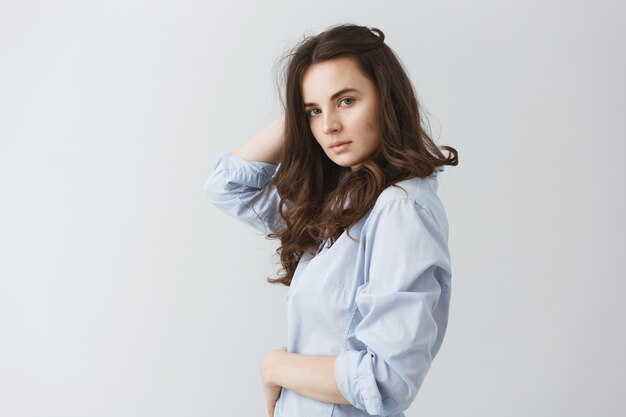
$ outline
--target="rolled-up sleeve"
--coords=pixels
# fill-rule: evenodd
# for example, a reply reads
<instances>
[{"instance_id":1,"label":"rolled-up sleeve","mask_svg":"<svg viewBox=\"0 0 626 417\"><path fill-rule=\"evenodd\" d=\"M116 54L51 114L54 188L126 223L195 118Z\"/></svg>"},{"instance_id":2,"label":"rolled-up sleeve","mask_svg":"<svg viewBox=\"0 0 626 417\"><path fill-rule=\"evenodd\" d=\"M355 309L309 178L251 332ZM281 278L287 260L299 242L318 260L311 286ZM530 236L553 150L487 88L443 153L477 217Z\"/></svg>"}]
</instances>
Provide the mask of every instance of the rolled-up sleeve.
<instances>
[{"instance_id":1,"label":"rolled-up sleeve","mask_svg":"<svg viewBox=\"0 0 626 417\"><path fill-rule=\"evenodd\" d=\"M204 184L203 189L205 194L216 207L227 214L252 227L263 234L276 233L283 225L283 220L279 213L280 196L275 187L271 184L271 180L278 166L270 163L248 161L228 152L219 156L213 170Z\"/></svg>"},{"instance_id":2,"label":"rolled-up sleeve","mask_svg":"<svg viewBox=\"0 0 626 417\"><path fill-rule=\"evenodd\" d=\"M367 347L362 350L345 349L337 356L334 370L338 387L346 399L353 405L371 415L393 415L403 412L411 405L440 346L447 326L451 272L447 238L447 221L442 207L436 207L437 219L427 209L411 199L402 198L387 202L377 211L373 211L364 226L364 283L357 290L356 303L361 319L355 326L354 337Z\"/></svg>"}]
</instances>

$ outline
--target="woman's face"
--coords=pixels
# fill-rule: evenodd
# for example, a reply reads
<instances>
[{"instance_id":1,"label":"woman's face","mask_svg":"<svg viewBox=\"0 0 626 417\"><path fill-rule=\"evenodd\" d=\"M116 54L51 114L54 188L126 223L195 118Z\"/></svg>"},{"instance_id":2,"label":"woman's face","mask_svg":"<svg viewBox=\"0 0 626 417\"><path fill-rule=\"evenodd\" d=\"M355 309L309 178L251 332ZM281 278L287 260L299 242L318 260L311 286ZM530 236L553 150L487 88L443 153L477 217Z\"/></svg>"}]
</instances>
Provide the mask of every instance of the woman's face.
<instances>
[{"instance_id":1,"label":"woman's face","mask_svg":"<svg viewBox=\"0 0 626 417\"><path fill-rule=\"evenodd\" d=\"M303 73L301 87L304 108L313 135L328 157L338 165L354 169L373 155L380 145L379 118L380 99L375 86L360 70L353 57L341 57L310 65ZM336 147L336 143L345 143Z\"/></svg>"}]
</instances>

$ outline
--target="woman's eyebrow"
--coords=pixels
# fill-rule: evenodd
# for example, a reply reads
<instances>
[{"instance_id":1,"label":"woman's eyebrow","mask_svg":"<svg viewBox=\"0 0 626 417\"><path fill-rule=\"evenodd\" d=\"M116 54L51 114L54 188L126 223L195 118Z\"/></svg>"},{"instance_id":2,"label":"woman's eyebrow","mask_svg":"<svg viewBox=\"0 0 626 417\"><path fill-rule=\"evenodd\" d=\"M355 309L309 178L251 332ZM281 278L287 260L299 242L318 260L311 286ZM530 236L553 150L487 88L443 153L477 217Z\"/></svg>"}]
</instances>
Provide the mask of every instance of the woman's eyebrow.
<instances>
[{"instance_id":1,"label":"woman's eyebrow","mask_svg":"<svg viewBox=\"0 0 626 417\"><path fill-rule=\"evenodd\" d=\"M331 101L336 99L337 98L341 95L348 92L360 92L359 90L355 88L348 87L340 90L333 94L330 99ZM318 104L315 103L305 103L302 105L306 107L309 106L313 106Z\"/></svg>"}]
</instances>

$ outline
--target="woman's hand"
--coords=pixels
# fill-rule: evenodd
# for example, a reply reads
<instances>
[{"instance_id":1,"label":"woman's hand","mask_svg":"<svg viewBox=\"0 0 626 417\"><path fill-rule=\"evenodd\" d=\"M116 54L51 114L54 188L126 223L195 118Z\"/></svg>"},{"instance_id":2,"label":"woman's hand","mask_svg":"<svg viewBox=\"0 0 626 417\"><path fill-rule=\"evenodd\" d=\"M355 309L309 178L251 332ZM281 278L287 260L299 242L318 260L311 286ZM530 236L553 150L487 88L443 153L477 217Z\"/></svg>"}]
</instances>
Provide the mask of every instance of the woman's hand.
<instances>
[{"instance_id":1,"label":"woman's hand","mask_svg":"<svg viewBox=\"0 0 626 417\"><path fill-rule=\"evenodd\" d=\"M275 119L262 130L246 142L241 145L232 152L234 155L249 161L254 161L265 162L277 165L281 162L284 145L284 131L285 115L283 112L279 117Z\"/></svg>"},{"instance_id":2,"label":"woman's hand","mask_svg":"<svg viewBox=\"0 0 626 417\"><path fill-rule=\"evenodd\" d=\"M271 370L275 363L274 361L276 357L276 352L286 352L288 348L284 347L279 349L273 350L268 353L263 360L261 366L261 376L268 414L268 417L274 417L274 412L277 401L281 393L282 386L273 383L270 379L271 377Z\"/></svg>"}]
</instances>

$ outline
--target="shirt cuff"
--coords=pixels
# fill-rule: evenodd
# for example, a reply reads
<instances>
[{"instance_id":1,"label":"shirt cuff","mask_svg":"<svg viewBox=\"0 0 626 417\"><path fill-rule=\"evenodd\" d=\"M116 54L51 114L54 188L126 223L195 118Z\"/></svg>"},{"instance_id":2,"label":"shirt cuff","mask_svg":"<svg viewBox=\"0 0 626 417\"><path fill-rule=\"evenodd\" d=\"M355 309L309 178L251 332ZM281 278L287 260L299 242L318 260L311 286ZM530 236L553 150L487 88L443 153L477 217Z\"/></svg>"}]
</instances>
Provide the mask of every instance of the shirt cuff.
<instances>
[{"instance_id":1,"label":"shirt cuff","mask_svg":"<svg viewBox=\"0 0 626 417\"><path fill-rule=\"evenodd\" d=\"M277 169L278 165L265 162L254 161L248 161L229 152L220 155L214 168L215 169L221 166L229 180L227 187L233 188L237 185L243 185L251 187L261 188L269 182Z\"/></svg>"},{"instance_id":2,"label":"shirt cuff","mask_svg":"<svg viewBox=\"0 0 626 417\"><path fill-rule=\"evenodd\" d=\"M357 351L355 350L344 350L336 358L334 372L337 385L340 391L347 401L357 408L367 412L371 415L383 415L383 403L380 392L376 386L372 386L371 381L375 381L373 374L373 365L372 360L373 354L366 350Z\"/></svg>"}]
</instances>

